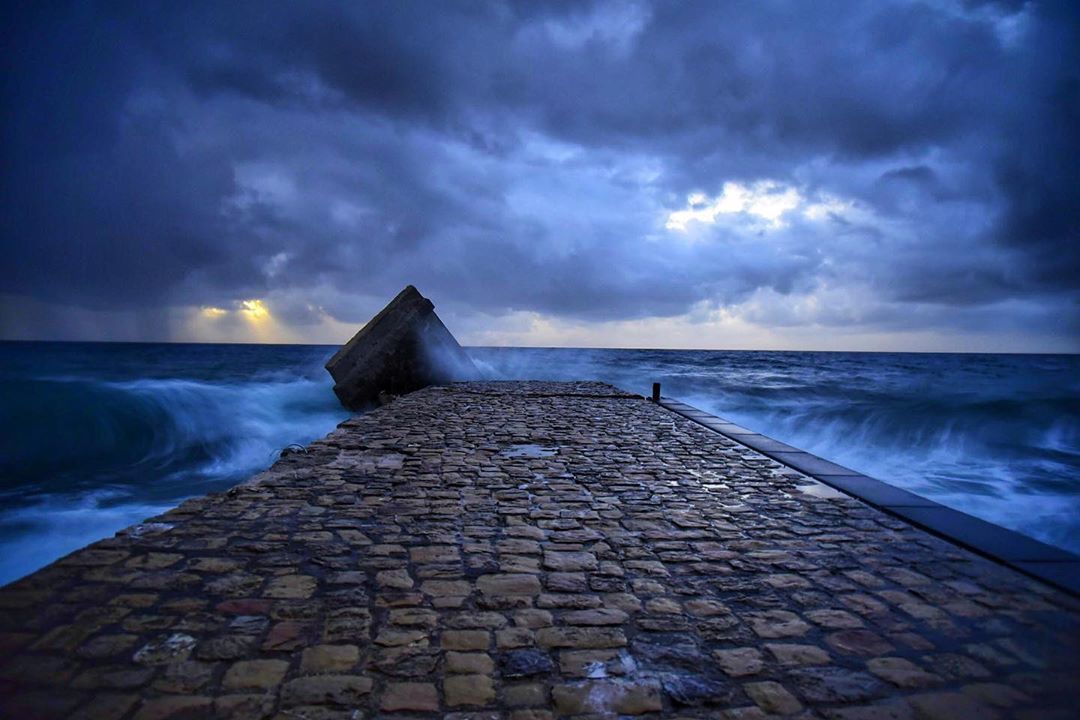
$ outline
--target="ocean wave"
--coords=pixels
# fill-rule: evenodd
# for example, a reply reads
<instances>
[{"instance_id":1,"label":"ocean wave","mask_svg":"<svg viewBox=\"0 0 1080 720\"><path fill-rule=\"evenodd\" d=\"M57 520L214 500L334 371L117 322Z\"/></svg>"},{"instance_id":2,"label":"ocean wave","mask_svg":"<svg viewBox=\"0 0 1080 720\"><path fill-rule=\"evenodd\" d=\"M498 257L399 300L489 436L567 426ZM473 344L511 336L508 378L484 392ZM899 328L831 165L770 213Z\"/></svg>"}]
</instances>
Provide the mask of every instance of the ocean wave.
<instances>
[{"instance_id":1,"label":"ocean wave","mask_svg":"<svg viewBox=\"0 0 1080 720\"><path fill-rule=\"evenodd\" d=\"M157 494L174 496L180 488L203 487L200 478L219 484L267 467L283 447L292 443L305 443L324 435L346 416L330 392L328 382L280 375L271 380L219 383L182 379L151 379L126 381L66 380L33 380L0 382L0 392L6 396L0 408L0 472L5 478L5 489L47 494L69 490L73 486L97 487L103 484L133 484L157 486Z\"/></svg>"}]
</instances>

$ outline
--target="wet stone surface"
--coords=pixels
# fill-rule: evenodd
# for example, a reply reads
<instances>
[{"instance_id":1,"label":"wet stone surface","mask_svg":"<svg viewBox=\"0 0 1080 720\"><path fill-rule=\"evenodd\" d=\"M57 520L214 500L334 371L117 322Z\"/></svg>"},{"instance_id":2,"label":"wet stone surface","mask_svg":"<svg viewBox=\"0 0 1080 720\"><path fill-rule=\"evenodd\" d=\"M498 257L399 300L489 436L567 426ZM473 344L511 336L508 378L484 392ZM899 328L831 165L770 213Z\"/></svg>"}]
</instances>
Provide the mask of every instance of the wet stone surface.
<instances>
[{"instance_id":1,"label":"wet stone surface","mask_svg":"<svg viewBox=\"0 0 1080 720\"><path fill-rule=\"evenodd\" d=\"M0 591L0 718L422 718L546 720L557 717L812 718L1070 718L1080 671L1077 600L969 553L837 493L813 492L815 481L639 397L596 383L471 383L423 390L344 423L339 430L229 492L201 498L71 555Z\"/></svg>"}]
</instances>

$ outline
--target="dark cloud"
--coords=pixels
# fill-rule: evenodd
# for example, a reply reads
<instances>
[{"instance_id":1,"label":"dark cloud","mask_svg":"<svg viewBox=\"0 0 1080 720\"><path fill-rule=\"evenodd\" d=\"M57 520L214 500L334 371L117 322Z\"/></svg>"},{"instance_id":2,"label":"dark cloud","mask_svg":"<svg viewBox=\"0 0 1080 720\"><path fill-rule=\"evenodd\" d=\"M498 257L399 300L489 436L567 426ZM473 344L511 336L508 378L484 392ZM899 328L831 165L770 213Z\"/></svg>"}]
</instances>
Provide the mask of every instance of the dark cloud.
<instances>
[{"instance_id":1,"label":"dark cloud","mask_svg":"<svg viewBox=\"0 0 1080 720\"><path fill-rule=\"evenodd\" d=\"M578 2L32 3L4 17L0 246L12 270L0 279L0 296L119 312L232 303L241 298L278 296L277 316L295 326L311 325L324 313L346 322L364 321L370 309L356 298L385 297L408 281L476 313L527 311L596 321L686 314L692 307L737 308L762 297L833 296L840 289L876 305L817 317L880 327L901 314L930 327L964 326L982 308L1024 307L1023 318L1064 316L1049 332L1076 329L1080 261L1077 152L1080 105L1078 15L1069 3L941 2L755 4ZM802 204L777 222L744 213L681 233L664 228L666 214L685 209L690 192L720 197L727 182L750 188L763 182L797 190ZM825 208L810 220L801 212L815 203Z\"/></svg>"}]
</instances>

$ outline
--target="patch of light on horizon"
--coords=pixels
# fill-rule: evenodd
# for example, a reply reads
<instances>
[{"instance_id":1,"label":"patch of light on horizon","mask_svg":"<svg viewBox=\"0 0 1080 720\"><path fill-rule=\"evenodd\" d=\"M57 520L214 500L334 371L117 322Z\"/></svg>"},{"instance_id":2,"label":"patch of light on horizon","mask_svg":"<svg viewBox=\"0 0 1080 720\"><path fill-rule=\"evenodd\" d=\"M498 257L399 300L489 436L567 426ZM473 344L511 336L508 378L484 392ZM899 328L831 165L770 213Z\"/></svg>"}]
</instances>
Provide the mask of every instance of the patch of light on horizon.
<instances>
[{"instance_id":1,"label":"patch of light on horizon","mask_svg":"<svg viewBox=\"0 0 1080 720\"><path fill-rule=\"evenodd\" d=\"M750 184L726 182L720 195L711 199L703 193L694 193L688 196L688 209L670 212L665 225L666 229L686 231L690 222L709 224L715 223L720 215L743 213L765 221L768 227L777 228L784 226L783 215L799 207L805 200L796 188L769 181L763 181Z\"/></svg>"},{"instance_id":2,"label":"patch of light on horizon","mask_svg":"<svg viewBox=\"0 0 1080 720\"><path fill-rule=\"evenodd\" d=\"M270 314L269 310L263 301L259 299L252 299L248 300L243 300L239 302L239 312L248 319L256 322L260 322L270 318Z\"/></svg>"},{"instance_id":3,"label":"patch of light on horizon","mask_svg":"<svg viewBox=\"0 0 1080 720\"><path fill-rule=\"evenodd\" d=\"M228 311L222 308L211 306L205 306L200 309L199 313L203 317L212 319L221 317L227 315Z\"/></svg>"}]
</instances>

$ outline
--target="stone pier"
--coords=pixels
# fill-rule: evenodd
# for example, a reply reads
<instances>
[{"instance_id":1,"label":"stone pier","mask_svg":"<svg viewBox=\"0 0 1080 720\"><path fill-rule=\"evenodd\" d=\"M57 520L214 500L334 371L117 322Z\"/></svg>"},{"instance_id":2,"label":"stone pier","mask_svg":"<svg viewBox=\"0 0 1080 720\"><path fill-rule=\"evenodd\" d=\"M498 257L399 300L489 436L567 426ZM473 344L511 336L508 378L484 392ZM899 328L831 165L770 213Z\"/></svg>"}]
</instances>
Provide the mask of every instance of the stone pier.
<instances>
[{"instance_id":1,"label":"stone pier","mask_svg":"<svg viewBox=\"0 0 1080 720\"><path fill-rule=\"evenodd\" d=\"M427 718L537 720L559 717L610 717L913 719L1074 717L1080 668L1080 605L1074 597L941 540L640 397L597 383L470 383L424 389L343 424L340 429L227 493L203 497L77 552L0 591L0 717L128 719L197 718Z\"/></svg>"}]
</instances>

